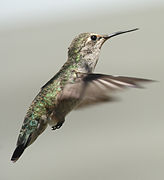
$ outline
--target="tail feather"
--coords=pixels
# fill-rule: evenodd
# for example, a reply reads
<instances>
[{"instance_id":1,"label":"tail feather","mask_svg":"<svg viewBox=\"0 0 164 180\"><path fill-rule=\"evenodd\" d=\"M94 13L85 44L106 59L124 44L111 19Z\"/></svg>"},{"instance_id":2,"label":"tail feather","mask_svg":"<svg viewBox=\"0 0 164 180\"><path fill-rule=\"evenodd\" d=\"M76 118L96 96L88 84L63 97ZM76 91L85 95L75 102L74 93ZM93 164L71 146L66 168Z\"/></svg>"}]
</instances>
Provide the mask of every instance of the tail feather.
<instances>
[{"instance_id":1,"label":"tail feather","mask_svg":"<svg viewBox=\"0 0 164 180\"><path fill-rule=\"evenodd\" d=\"M20 157L29 144L31 140L31 136L33 134L27 135L26 136L26 141L23 140L22 142L22 138L20 135L18 138L17 146L11 158L11 161L16 162Z\"/></svg>"},{"instance_id":2,"label":"tail feather","mask_svg":"<svg viewBox=\"0 0 164 180\"><path fill-rule=\"evenodd\" d=\"M11 161L16 162L22 154L27 146L26 146L23 144L19 145L18 145L15 150L11 158Z\"/></svg>"},{"instance_id":3,"label":"tail feather","mask_svg":"<svg viewBox=\"0 0 164 180\"><path fill-rule=\"evenodd\" d=\"M26 148L32 144L37 138L45 129L47 126L47 122L44 121L44 119L39 120L41 121L39 125L38 126L38 121L36 125L37 126L31 125L25 121L20 132L17 143L17 146L11 158L11 161L16 162L22 154Z\"/></svg>"}]
</instances>

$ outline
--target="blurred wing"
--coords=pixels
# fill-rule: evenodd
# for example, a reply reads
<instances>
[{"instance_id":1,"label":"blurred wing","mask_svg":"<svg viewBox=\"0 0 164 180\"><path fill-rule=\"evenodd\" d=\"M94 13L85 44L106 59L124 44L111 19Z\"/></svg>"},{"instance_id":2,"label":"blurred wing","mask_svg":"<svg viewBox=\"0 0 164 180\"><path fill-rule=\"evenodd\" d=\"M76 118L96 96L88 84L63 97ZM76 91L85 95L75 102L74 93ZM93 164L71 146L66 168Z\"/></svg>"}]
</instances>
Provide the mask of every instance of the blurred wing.
<instances>
[{"instance_id":1,"label":"blurred wing","mask_svg":"<svg viewBox=\"0 0 164 180\"><path fill-rule=\"evenodd\" d=\"M116 98L112 97L112 93L119 90L122 90L129 87L138 88L142 88L141 83L149 82L153 81L152 80L137 78L130 77L116 76L100 74L81 74L75 83L70 84L72 83L67 84L63 91L61 98L64 99L71 98L75 99L79 99L81 102L78 106L77 108L80 108L89 105L105 102L111 101L116 100L114 99Z\"/></svg>"},{"instance_id":2,"label":"blurred wing","mask_svg":"<svg viewBox=\"0 0 164 180\"><path fill-rule=\"evenodd\" d=\"M77 108L81 108L89 105L106 102L118 100L113 96L112 96L114 92L122 90L130 87L135 88L144 88L140 85L143 83L147 82L151 82L152 80L137 78L120 76L116 76L100 74L89 74L82 80L86 82L86 88L85 86L83 97L81 102Z\"/></svg>"},{"instance_id":3,"label":"blurred wing","mask_svg":"<svg viewBox=\"0 0 164 180\"><path fill-rule=\"evenodd\" d=\"M62 92L59 96L59 100L61 101L69 99L75 99L80 100L84 91L85 87L85 84L82 79L79 79L77 80L73 83L68 83L64 88Z\"/></svg>"}]
</instances>

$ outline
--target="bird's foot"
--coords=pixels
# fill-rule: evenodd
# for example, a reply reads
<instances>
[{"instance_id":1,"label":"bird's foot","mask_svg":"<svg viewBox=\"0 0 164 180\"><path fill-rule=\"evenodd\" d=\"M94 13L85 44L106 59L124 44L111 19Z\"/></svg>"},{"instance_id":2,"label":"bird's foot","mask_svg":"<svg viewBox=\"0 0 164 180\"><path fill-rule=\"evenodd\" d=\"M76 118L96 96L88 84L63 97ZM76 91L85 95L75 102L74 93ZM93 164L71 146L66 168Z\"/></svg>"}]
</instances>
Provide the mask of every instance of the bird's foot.
<instances>
[{"instance_id":1,"label":"bird's foot","mask_svg":"<svg viewBox=\"0 0 164 180\"><path fill-rule=\"evenodd\" d=\"M52 130L56 130L57 129L56 126L52 126L51 128Z\"/></svg>"},{"instance_id":2,"label":"bird's foot","mask_svg":"<svg viewBox=\"0 0 164 180\"><path fill-rule=\"evenodd\" d=\"M59 122L54 126L51 127L53 131L54 130L58 129L63 125L64 121L61 121Z\"/></svg>"}]
</instances>

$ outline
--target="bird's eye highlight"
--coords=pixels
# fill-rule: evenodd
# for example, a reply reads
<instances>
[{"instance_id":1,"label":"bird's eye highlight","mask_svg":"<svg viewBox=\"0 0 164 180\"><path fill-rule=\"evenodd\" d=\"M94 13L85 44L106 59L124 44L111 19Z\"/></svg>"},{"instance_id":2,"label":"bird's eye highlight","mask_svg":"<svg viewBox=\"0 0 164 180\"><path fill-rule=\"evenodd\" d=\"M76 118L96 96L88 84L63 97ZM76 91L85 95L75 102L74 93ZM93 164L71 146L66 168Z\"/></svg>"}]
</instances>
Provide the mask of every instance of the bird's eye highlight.
<instances>
[{"instance_id":1,"label":"bird's eye highlight","mask_svg":"<svg viewBox=\"0 0 164 180\"><path fill-rule=\"evenodd\" d=\"M95 41L97 38L97 36L96 35L92 35L91 38L91 40Z\"/></svg>"}]
</instances>

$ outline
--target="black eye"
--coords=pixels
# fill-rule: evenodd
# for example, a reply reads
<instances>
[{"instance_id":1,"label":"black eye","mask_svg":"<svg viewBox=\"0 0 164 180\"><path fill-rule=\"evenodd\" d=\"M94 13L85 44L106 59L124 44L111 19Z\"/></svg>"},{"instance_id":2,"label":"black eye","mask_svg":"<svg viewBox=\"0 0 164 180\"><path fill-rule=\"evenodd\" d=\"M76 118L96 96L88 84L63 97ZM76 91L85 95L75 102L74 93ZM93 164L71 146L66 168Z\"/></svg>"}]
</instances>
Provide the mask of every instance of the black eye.
<instances>
[{"instance_id":1,"label":"black eye","mask_svg":"<svg viewBox=\"0 0 164 180\"><path fill-rule=\"evenodd\" d=\"M95 41L97 38L97 36L96 35L92 35L91 38L91 40Z\"/></svg>"}]
</instances>

